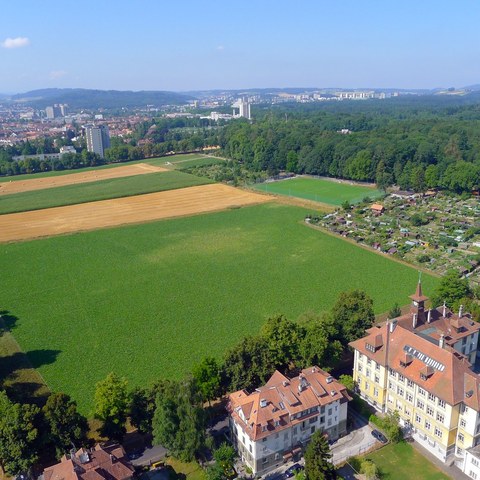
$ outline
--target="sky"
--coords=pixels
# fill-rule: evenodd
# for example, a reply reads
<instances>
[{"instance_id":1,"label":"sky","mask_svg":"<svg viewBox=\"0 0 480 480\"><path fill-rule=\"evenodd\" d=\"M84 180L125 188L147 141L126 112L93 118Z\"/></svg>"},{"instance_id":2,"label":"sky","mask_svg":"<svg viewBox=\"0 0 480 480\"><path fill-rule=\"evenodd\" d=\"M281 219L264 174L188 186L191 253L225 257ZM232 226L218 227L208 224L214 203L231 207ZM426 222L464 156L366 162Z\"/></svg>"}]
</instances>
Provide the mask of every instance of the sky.
<instances>
[{"instance_id":1,"label":"sky","mask_svg":"<svg viewBox=\"0 0 480 480\"><path fill-rule=\"evenodd\" d=\"M77 2L50 0L0 0L0 93L16 93L40 88L69 87L128 90L165 90L178 91L220 89L239 89L267 87L412 88L459 87L480 83L480 0L218 0L84 0Z\"/></svg>"}]
</instances>

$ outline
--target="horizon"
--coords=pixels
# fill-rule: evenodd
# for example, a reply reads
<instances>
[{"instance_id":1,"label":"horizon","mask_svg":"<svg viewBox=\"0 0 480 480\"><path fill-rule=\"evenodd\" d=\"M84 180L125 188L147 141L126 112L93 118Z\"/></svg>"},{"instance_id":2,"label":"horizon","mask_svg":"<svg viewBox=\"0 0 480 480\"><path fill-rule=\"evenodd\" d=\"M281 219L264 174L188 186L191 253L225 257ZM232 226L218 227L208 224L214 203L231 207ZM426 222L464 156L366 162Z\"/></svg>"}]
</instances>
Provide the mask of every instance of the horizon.
<instances>
[{"instance_id":1,"label":"horizon","mask_svg":"<svg viewBox=\"0 0 480 480\"><path fill-rule=\"evenodd\" d=\"M128 91L170 91L175 92L297 87L273 87L269 85L336 85L323 88L364 89L368 88L413 90L472 86L480 81L480 56L475 11L480 12L480 7L467 0L459 0L452 9L450 2L426 0L420 4L411 0L385 7L376 0L363 7L353 0L346 0L339 5L327 0L320 2L307 0L295 8L285 0L266 0L258 4L250 0L224 5L214 0L201 5L191 0L184 0L180 5L162 4L146 0L133 7L127 0L120 0L112 7L108 3L86 0L73 16L59 0L51 0L47 4L29 0L3 5L0 21L0 61L9 75L0 79L0 91L4 94L21 93L44 88L77 88Z\"/></svg>"}]
</instances>

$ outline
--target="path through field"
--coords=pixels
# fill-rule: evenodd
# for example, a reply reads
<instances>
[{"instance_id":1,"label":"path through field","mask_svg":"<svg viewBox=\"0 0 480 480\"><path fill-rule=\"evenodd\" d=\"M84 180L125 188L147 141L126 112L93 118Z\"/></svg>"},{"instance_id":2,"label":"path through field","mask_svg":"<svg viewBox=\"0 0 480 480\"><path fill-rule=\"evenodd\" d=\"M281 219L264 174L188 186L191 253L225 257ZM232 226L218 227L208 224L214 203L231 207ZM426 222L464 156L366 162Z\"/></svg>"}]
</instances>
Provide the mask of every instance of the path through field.
<instances>
[{"instance_id":1,"label":"path through field","mask_svg":"<svg viewBox=\"0 0 480 480\"><path fill-rule=\"evenodd\" d=\"M0 216L0 242L7 242L18 241L42 237L134 223L140 223L175 217L186 216L248 205L264 203L270 201L271 197L239 189L221 184L209 184L175 190L68 206L10 214Z\"/></svg>"}]
</instances>

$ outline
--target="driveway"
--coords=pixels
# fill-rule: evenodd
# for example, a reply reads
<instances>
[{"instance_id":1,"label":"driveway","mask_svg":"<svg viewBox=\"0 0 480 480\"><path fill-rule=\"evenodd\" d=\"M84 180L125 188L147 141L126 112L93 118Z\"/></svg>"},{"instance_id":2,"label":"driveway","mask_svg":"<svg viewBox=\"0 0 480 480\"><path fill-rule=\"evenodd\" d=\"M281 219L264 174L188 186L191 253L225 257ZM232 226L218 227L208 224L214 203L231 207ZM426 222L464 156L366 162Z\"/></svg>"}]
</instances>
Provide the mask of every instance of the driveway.
<instances>
[{"instance_id":1,"label":"driveway","mask_svg":"<svg viewBox=\"0 0 480 480\"><path fill-rule=\"evenodd\" d=\"M157 445L150 448L146 448L142 453L140 457L133 460L131 462L133 466L148 466L152 464L165 458L167 452L165 448L161 445Z\"/></svg>"},{"instance_id":2,"label":"driveway","mask_svg":"<svg viewBox=\"0 0 480 480\"><path fill-rule=\"evenodd\" d=\"M333 455L332 461L336 465L344 462L347 458L361 454L369 450L377 444L379 444L371 434L372 429L366 420L351 409L348 411L353 420L353 427L349 434L341 438L331 445L331 451Z\"/></svg>"}]
</instances>

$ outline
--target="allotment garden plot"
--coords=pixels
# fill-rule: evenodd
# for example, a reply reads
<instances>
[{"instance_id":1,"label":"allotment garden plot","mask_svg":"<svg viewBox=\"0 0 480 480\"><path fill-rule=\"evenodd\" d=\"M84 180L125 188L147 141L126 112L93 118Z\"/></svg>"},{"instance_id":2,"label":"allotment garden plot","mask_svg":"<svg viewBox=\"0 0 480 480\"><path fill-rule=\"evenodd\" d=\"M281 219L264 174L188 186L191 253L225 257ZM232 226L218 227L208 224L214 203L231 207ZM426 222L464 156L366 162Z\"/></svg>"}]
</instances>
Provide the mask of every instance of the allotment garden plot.
<instances>
[{"instance_id":1,"label":"allotment garden plot","mask_svg":"<svg viewBox=\"0 0 480 480\"><path fill-rule=\"evenodd\" d=\"M207 214L2 245L0 256L3 274L0 305L18 318L11 330L24 352L56 351L55 360L37 366L51 389L71 394L86 414L91 408L95 383L112 371L127 377L132 385L146 385L159 377L179 378L205 355L221 356L225 350L245 335L256 333L267 316L282 312L293 320L306 311L322 311L330 308L341 291L363 288L373 297L377 313L389 310L394 302L405 303L418 278L416 270L327 234L307 227L302 221L309 210L271 203ZM425 274L423 281L425 294L430 295L438 280Z\"/></svg>"},{"instance_id":2,"label":"allotment garden plot","mask_svg":"<svg viewBox=\"0 0 480 480\"><path fill-rule=\"evenodd\" d=\"M360 202L364 198L368 196L372 199L382 196L382 192L374 188L367 186L332 180L308 177L296 177L291 179L269 182L253 185L254 189L269 193L294 197L318 202L330 205L338 206L347 201L354 203Z\"/></svg>"}]
</instances>

